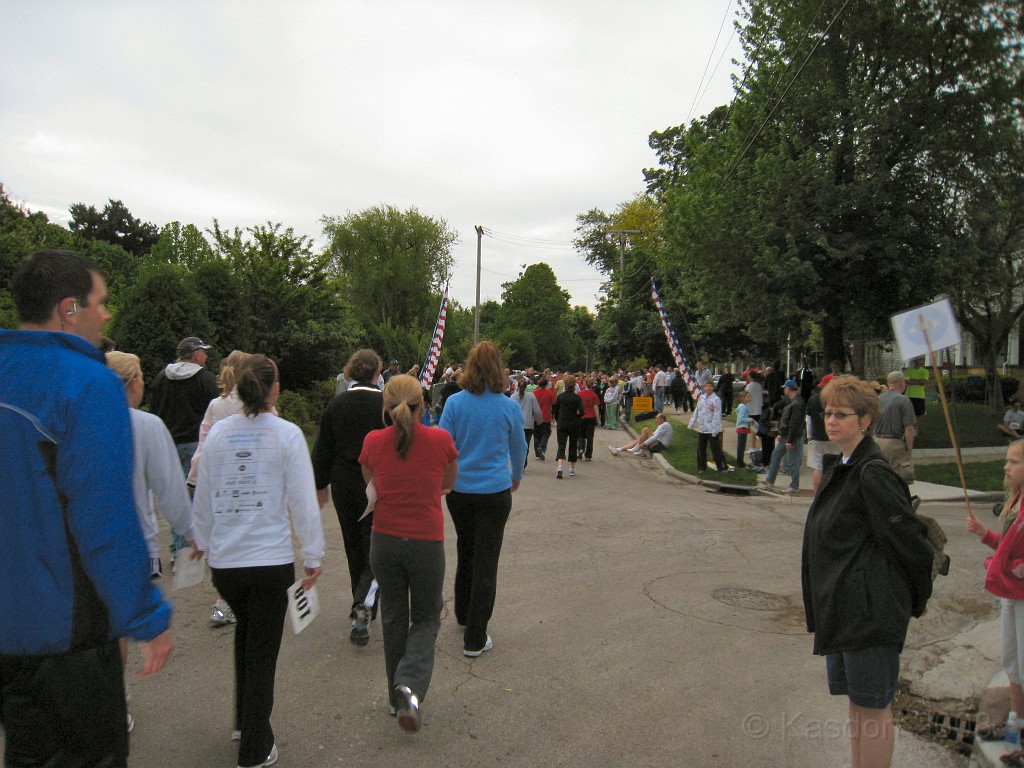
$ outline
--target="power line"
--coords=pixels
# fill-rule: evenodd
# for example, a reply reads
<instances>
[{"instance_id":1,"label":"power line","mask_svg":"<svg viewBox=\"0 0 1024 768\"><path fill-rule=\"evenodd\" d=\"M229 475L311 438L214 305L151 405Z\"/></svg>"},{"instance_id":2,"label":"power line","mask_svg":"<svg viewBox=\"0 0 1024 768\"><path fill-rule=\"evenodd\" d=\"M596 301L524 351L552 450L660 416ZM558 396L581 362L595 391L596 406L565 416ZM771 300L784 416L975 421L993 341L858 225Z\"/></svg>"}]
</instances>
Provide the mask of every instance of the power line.
<instances>
[{"instance_id":1,"label":"power line","mask_svg":"<svg viewBox=\"0 0 1024 768\"><path fill-rule=\"evenodd\" d=\"M730 0L727 6L714 43L709 55L696 90L694 98L687 116L686 123L690 122L695 108L701 95L701 88L704 84L705 77L714 55L722 31L728 18L731 9L734 4L734 0ZM710 77L708 81L710 84Z\"/></svg>"},{"instance_id":2,"label":"power line","mask_svg":"<svg viewBox=\"0 0 1024 768\"><path fill-rule=\"evenodd\" d=\"M845 0L843 5L829 23L823 32L819 35L811 49L771 111L762 122L753 138L743 147L739 155L730 168L722 182L723 186L727 182L738 166L747 152L760 135L767 124L784 101L790 90L821 43L827 36L832 27L845 10L851 0Z\"/></svg>"},{"instance_id":3,"label":"power line","mask_svg":"<svg viewBox=\"0 0 1024 768\"><path fill-rule=\"evenodd\" d=\"M486 227L482 229L487 236L497 238L501 237L534 243L538 243L552 245L559 245L572 246L572 241L559 240L540 238L509 233L498 232Z\"/></svg>"}]
</instances>

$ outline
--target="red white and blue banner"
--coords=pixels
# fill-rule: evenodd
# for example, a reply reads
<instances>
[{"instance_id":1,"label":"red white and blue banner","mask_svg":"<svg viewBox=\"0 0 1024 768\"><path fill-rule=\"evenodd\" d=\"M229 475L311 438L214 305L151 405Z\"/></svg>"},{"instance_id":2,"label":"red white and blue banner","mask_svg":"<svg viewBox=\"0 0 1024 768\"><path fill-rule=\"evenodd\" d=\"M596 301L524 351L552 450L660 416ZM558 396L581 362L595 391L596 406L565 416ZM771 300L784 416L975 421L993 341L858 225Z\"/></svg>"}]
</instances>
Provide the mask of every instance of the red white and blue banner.
<instances>
[{"instance_id":1,"label":"red white and blue banner","mask_svg":"<svg viewBox=\"0 0 1024 768\"><path fill-rule=\"evenodd\" d=\"M419 378L421 386L429 388L433 382L434 376L438 363L445 329L446 317L449 301L449 287L446 283L442 298L438 317L435 326L429 351L425 362L421 369Z\"/></svg>"},{"instance_id":2,"label":"red white and blue banner","mask_svg":"<svg viewBox=\"0 0 1024 768\"><path fill-rule=\"evenodd\" d=\"M687 388L691 396L696 400L701 393L691 374L666 314L652 276L651 283L651 294L658 311L666 337L669 346L673 355L674 360L682 375Z\"/></svg>"}]
</instances>

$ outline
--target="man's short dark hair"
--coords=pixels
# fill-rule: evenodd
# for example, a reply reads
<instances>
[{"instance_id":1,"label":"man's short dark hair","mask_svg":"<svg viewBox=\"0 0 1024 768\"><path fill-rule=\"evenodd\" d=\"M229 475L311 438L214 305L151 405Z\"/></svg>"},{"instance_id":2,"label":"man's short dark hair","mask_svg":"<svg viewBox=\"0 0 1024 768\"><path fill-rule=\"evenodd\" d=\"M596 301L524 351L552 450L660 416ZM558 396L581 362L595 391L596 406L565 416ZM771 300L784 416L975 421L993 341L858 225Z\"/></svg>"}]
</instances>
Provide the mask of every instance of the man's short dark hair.
<instances>
[{"instance_id":1,"label":"man's short dark hair","mask_svg":"<svg viewBox=\"0 0 1024 768\"><path fill-rule=\"evenodd\" d=\"M23 323L44 324L51 318L54 308L63 298L74 297L82 307L87 305L87 298L93 287L93 273L103 274L97 265L80 253L60 249L35 252L29 255L16 272L11 283L11 291L19 319Z\"/></svg>"}]
</instances>

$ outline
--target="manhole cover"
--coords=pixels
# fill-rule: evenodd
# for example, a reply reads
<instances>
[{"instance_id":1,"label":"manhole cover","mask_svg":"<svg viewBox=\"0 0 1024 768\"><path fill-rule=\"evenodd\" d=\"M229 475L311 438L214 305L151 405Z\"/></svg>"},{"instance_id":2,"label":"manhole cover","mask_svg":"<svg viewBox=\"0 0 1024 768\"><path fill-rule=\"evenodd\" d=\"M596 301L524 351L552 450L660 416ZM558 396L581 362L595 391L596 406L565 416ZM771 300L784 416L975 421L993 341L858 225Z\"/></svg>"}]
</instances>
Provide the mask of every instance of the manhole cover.
<instances>
[{"instance_id":1,"label":"manhole cover","mask_svg":"<svg viewBox=\"0 0 1024 768\"><path fill-rule=\"evenodd\" d=\"M729 587L716 589L712 594L713 598L730 606L753 610L769 611L784 609L789 605L789 601L786 597L752 589Z\"/></svg>"}]
</instances>

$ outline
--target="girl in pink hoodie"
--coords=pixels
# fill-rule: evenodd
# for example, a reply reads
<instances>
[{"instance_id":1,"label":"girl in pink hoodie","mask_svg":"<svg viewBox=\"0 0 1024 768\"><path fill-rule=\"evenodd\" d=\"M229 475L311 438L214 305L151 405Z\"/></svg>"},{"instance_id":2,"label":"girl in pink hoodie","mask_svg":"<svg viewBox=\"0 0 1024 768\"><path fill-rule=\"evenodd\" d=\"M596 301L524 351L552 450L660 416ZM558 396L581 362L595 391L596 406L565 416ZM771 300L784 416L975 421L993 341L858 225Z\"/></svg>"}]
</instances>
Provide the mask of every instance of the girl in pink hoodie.
<instances>
[{"instance_id":1,"label":"girl in pink hoodie","mask_svg":"<svg viewBox=\"0 0 1024 768\"><path fill-rule=\"evenodd\" d=\"M994 549L995 553L986 560L985 588L1000 599L1002 634L1002 662L1010 681L1011 708L1019 716L1024 716L1024 676L1021 671L1024 660L1024 519L1019 515L1024 481L1024 438L1014 442L1008 447L1005 468L1006 497L1000 517L1001 534L989 529L976 518L968 517L967 529L980 536L983 543ZM1005 722L978 729L986 739L1002 739L1005 733ZM1006 764L1024 766L1024 749L1003 757Z\"/></svg>"}]
</instances>

